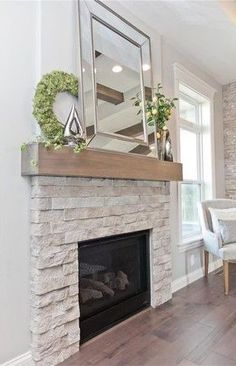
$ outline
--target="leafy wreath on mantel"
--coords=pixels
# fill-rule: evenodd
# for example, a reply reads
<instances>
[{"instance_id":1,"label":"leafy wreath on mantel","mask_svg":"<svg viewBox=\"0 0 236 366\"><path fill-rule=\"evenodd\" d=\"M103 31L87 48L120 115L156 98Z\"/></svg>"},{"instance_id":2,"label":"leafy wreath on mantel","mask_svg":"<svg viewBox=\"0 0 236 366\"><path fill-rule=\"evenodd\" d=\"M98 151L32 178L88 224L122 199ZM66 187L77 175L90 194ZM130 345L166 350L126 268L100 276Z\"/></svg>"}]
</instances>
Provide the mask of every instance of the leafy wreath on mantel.
<instances>
[{"instance_id":1,"label":"leafy wreath on mantel","mask_svg":"<svg viewBox=\"0 0 236 366\"><path fill-rule=\"evenodd\" d=\"M51 73L45 74L37 85L33 101L33 115L36 119L43 133L44 137L43 141L46 147L52 146L57 150L67 143L66 142L63 134L64 128L64 124L59 121L53 110L53 106L58 93L66 92L76 97L78 96L79 84L78 78L74 74L70 74L62 71L52 71ZM86 145L82 142L78 142L74 149L75 152L79 152L84 149Z\"/></svg>"}]
</instances>

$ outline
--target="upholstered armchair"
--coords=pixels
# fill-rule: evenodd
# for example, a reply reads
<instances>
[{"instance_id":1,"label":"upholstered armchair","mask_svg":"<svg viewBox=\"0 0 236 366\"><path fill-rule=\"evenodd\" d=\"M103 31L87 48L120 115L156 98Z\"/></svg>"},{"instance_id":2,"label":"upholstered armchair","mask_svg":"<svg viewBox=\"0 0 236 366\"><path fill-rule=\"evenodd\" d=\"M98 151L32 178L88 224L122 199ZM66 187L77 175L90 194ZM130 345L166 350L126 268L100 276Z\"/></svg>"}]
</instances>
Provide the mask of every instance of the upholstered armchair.
<instances>
[{"instance_id":1,"label":"upholstered armchair","mask_svg":"<svg viewBox=\"0 0 236 366\"><path fill-rule=\"evenodd\" d=\"M212 222L211 215L209 208L218 209L223 209L236 208L236 200L226 199L217 199L213 200L204 201L199 204L199 213L202 230L204 246L205 272L205 276L208 277L209 252L222 259L223 260L224 280L224 289L225 295L228 295L229 289L229 261L236 261L236 242L225 245L224 246L222 242L221 235L213 232Z\"/></svg>"}]
</instances>

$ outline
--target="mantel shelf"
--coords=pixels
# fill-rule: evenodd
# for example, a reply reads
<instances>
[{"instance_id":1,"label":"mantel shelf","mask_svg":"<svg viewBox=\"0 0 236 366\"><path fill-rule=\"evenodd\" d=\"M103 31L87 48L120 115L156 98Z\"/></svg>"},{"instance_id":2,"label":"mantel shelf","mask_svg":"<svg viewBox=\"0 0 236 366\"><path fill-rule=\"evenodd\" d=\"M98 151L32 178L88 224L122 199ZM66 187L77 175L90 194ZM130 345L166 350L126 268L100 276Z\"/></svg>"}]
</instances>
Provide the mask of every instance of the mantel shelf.
<instances>
[{"instance_id":1,"label":"mantel shelf","mask_svg":"<svg viewBox=\"0 0 236 366\"><path fill-rule=\"evenodd\" d=\"M154 158L139 155L125 154L99 150L87 149L78 154L74 153L71 147L66 146L59 150L49 149L45 148L42 144L29 144L26 149L22 152L22 163L21 170L23 176L65 176L84 177L105 178L128 179L144 180L163 181L182 181L182 164L174 162L161 161Z\"/></svg>"}]
</instances>

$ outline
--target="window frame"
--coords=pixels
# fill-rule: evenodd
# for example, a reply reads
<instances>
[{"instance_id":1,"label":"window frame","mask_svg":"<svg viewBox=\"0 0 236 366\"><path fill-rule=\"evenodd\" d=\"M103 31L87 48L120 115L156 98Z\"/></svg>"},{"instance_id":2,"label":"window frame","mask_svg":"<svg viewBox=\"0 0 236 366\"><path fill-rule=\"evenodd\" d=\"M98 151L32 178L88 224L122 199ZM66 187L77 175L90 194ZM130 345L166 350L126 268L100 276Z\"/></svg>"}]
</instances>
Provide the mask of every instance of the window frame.
<instances>
[{"instance_id":1,"label":"window frame","mask_svg":"<svg viewBox=\"0 0 236 366\"><path fill-rule=\"evenodd\" d=\"M180 117L179 106L177 102L176 115L177 124L176 122L177 152L177 158L180 162L180 129L182 128L195 133L198 131L198 137L197 148L201 151L197 151L198 161L198 171L197 180L185 180L177 183L177 207L178 237L178 247L180 252L182 252L198 247L202 245L202 235L201 233L184 238L182 236L182 213L181 190L181 184L184 183L189 184L193 183L200 184L200 199L203 200L205 195L205 191L204 187L205 185L203 163L203 127L201 118L202 116L202 107L201 103L193 99L180 90L180 84L181 84L201 96L209 102L210 112L210 119L209 123L211 146L211 156L212 174L211 178L212 188L212 198L215 197L215 169L214 150L215 152L214 143L214 97L216 90L180 65L176 63L174 65L175 91L175 95L180 98L197 106L198 110L198 121L192 122L186 120Z\"/></svg>"},{"instance_id":2,"label":"window frame","mask_svg":"<svg viewBox=\"0 0 236 366\"><path fill-rule=\"evenodd\" d=\"M181 133L181 129L192 132L196 135L196 141L197 175L197 179L183 179L183 181L179 183L179 197L180 221L181 241L186 244L193 241L201 239L201 232L197 232L187 236L183 237L182 232L183 232L182 207L182 198L181 189L183 184L193 184L197 185L199 190L200 200L204 199L204 182L202 168L202 155L203 157L202 148L202 135L201 112L201 104L187 95L180 91L179 94L179 99L186 101L195 106L196 110L195 118L196 116L196 122L191 122L187 120L182 118L179 113L178 117L179 123L178 122L179 133ZM179 156L181 159L181 152ZM178 142L180 146L180 141L178 141Z\"/></svg>"}]
</instances>

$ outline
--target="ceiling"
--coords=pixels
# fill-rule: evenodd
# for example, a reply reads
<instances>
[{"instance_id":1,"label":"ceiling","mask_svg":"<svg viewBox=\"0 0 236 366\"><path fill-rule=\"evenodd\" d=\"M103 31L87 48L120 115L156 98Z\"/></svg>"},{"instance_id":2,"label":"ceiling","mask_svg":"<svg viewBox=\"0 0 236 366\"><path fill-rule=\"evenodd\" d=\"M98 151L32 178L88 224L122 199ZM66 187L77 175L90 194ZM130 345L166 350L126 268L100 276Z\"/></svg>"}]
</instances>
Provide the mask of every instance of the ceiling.
<instances>
[{"instance_id":1,"label":"ceiling","mask_svg":"<svg viewBox=\"0 0 236 366\"><path fill-rule=\"evenodd\" d=\"M153 28L160 34L163 35L164 39L176 48L194 61L210 75L214 77L220 84L225 84L236 81L236 0L227 1L213 0L209 1L203 0L194 1L188 0L168 0L162 1L138 0L124 0L121 4L132 13Z\"/></svg>"}]
</instances>

